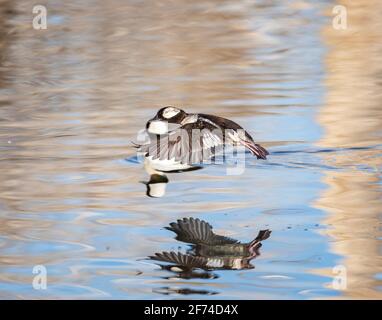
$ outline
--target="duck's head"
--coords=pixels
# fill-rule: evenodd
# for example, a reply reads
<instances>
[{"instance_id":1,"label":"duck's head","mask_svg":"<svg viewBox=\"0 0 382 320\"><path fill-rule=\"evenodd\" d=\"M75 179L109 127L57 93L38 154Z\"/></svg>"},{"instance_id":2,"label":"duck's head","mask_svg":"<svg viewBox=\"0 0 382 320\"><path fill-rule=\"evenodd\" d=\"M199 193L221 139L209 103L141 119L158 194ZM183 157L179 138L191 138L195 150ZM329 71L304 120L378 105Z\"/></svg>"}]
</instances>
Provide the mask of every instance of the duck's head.
<instances>
[{"instance_id":1,"label":"duck's head","mask_svg":"<svg viewBox=\"0 0 382 320\"><path fill-rule=\"evenodd\" d=\"M159 198L165 195L167 183L169 182L167 176L158 174L152 174L149 181L147 182L143 182L146 186L147 187L146 191L146 195L153 198Z\"/></svg>"},{"instance_id":2,"label":"duck's head","mask_svg":"<svg viewBox=\"0 0 382 320\"><path fill-rule=\"evenodd\" d=\"M147 122L146 127L149 133L155 134L159 135L166 134L170 131L169 124L175 124L179 126L184 118L188 115L186 112L178 108L170 106L168 106L160 109L157 113L155 117L151 119Z\"/></svg>"}]
</instances>

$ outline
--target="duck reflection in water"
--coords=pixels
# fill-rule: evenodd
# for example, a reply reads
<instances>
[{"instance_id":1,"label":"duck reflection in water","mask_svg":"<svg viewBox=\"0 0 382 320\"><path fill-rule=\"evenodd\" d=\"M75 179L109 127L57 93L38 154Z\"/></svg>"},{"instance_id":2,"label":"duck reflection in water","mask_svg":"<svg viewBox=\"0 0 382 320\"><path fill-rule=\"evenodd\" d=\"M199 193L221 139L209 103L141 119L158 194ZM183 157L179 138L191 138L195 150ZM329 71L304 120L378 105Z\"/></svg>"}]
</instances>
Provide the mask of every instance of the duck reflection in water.
<instances>
[{"instance_id":1,"label":"duck reflection in water","mask_svg":"<svg viewBox=\"0 0 382 320\"><path fill-rule=\"evenodd\" d=\"M217 270L234 270L251 269L255 267L249 262L260 254L259 250L262 245L261 242L269 237L272 231L268 230L260 230L256 238L247 243L242 243L235 239L215 234L211 225L205 221L199 219L189 218L184 218L175 222L171 223L167 229L177 234L176 239L186 243L191 244L191 249L184 253L171 251L156 253L148 258L158 261L169 263L169 265L159 265L164 269L177 273L177 276L181 278L213 278L218 277L210 271Z\"/></svg>"}]
</instances>

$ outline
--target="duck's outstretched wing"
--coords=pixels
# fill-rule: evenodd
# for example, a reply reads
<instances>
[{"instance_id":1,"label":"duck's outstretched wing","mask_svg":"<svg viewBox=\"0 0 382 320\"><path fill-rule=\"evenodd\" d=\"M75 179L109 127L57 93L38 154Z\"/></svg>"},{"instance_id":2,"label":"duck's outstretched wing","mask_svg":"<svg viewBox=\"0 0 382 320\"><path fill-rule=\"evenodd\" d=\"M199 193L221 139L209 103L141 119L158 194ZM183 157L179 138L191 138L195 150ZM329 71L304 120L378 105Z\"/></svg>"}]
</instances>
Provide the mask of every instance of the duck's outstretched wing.
<instances>
[{"instance_id":1,"label":"duck's outstretched wing","mask_svg":"<svg viewBox=\"0 0 382 320\"><path fill-rule=\"evenodd\" d=\"M210 123L206 123L202 120L198 120L195 122L186 124L176 130L170 132L169 134L160 136L152 137L150 143L139 146L138 151L143 153L147 157L151 157L151 160L168 160L176 163L187 164L191 165L205 163L215 156L222 152L224 144L224 133L215 126Z\"/></svg>"},{"instance_id":2,"label":"duck's outstretched wing","mask_svg":"<svg viewBox=\"0 0 382 320\"><path fill-rule=\"evenodd\" d=\"M230 244L234 244L239 243L239 241L231 238L215 234L212 230L213 229L211 225L205 221L199 219L189 218L178 219L177 222L170 223L170 227L165 228L177 234L176 239L183 242L194 244L217 245Z\"/></svg>"},{"instance_id":3,"label":"duck's outstretched wing","mask_svg":"<svg viewBox=\"0 0 382 320\"><path fill-rule=\"evenodd\" d=\"M225 140L227 141L232 140L232 142L238 143L242 145L248 149L251 153L259 159L266 159L266 156L270 154L265 148L258 144L254 142L254 141L250 134L234 121L224 118L206 114L201 114L200 119L205 122L215 123L224 128L228 128L224 134L224 136L230 138Z\"/></svg>"},{"instance_id":4,"label":"duck's outstretched wing","mask_svg":"<svg viewBox=\"0 0 382 320\"><path fill-rule=\"evenodd\" d=\"M199 256L194 256L178 252L170 251L172 252L167 252L155 253L154 256L149 256L149 258L153 260L166 262L175 264L176 265L188 268L205 268L208 262L207 258L206 258Z\"/></svg>"}]
</instances>

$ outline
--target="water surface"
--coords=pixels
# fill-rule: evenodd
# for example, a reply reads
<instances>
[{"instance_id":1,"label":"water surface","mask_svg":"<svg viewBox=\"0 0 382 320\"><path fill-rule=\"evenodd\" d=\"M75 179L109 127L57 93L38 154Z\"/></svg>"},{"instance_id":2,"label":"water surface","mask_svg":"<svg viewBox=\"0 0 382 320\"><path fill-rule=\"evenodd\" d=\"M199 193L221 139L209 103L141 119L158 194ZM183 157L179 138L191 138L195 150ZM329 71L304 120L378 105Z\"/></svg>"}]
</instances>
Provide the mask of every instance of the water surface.
<instances>
[{"instance_id":1,"label":"water surface","mask_svg":"<svg viewBox=\"0 0 382 320\"><path fill-rule=\"evenodd\" d=\"M150 1L48 1L48 30L34 30L31 26L33 1L0 1L0 299L38 298L171 299L187 298L250 299L381 298L382 261L381 256L381 121L382 117L381 72L382 29L380 17L382 6L379 1L359 4L343 0L352 17L347 30L334 30L331 23L332 1ZM211 165L197 171L169 175L165 195L160 198L147 198L145 183L149 179L141 163L134 161L135 151L130 142L159 108L166 105L180 106L188 111L217 114L238 122L272 153L266 162L246 157L244 175L228 176L224 165ZM212 278L180 278L146 258L156 252L188 248L174 240L174 235L163 227L183 217L199 218L210 222L218 233L244 241L252 240L260 229L272 229L272 236L263 243L260 256L253 261L254 270L216 270ZM48 290L34 290L32 268L37 265L46 266L48 273ZM347 273L347 290L337 290L332 286L334 266L345 266Z\"/></svg>"}]
</instances>

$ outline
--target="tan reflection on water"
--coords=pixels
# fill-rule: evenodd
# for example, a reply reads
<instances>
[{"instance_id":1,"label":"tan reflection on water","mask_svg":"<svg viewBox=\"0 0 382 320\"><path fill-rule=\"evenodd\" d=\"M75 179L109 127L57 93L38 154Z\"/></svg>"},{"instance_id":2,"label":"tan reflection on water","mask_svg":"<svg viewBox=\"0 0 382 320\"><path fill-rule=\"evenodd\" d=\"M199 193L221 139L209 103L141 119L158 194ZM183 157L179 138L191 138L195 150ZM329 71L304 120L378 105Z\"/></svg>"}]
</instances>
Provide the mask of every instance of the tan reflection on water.
<instances>
[{"instance_id":1,"label":"tan reflection on water","mask_svg":"<svg viewBox=\"0 0 382 320\"><path fill-rule=\"evenodd\" d=\"M327 73L326 83L328 91L325 105L321 108L318 118L324 130L324 134L319 144L325 147L367 147L380 143L382 122L382 53L382 2L378 0L370 1L338 1L348 9L348 30L335 30L329 26L323 31L323 37L329 48L325 61ZM341 262L347 269L347 290L343 291L343 296L349 298L382 298L381 292L377 290L377 286L381 286L381 281L376 279L377 273L382 273L381 246L381 223L382 203L380 182L382 159L379 150L371 149L332 154L328 153L322 157L325 161L340 167L339 171L326 171L323 181L327 186L316 205L329 213L325 221L330 226L326 233L332 238L331 245L332 250L343 257ZM371 170L357 170L356 165L370 166Z\"/></svg>"},{"instance_id":2,"label":"tan reflection on water","mask_svg":"<svg viewBox=\"0 0 382 320\"><path fill-rule=\"evenodd\" d=\"M145 173L122 163L122 159L133 154L128 142L159 107L168 104L192 106L192 111L218 113L250 125L254 117L261 117L260 107L252 102L266 98L286 98L298 93L281 86L275 91L252 87L257 84L279 84L288 79L281 76L302 66L290 64L282 55L296 45L293 39L302 36L294 31L303 29L311 23L297 14L297 18L279 2L244 2L219 1L151 1L149 11L142 2L117 0L101 1L49 1L49 13L52 18L47 32L38 32L31 28L31 9L35 1L0 0L0 149L0 209L2 214L0 218L0 267L5 268L25 266L26 273L7 271L0 275L0 280L30 284L30 266L37 264L58 265L70 258L81 263L71 267L72 274L63 276L66 282L86 286L93 276L82 263L110 258L127 259L152 254L152 245L160 240L155 233L143 241L137 241L136 234L114 237L117 227L122 226L132 232L142 226L163 227L179 213L190 215L211 210L227 210L258 205L227 197L219 202L175 202L158 204L155 212L146 200L144 186L138 191L137 186ZM332 48L327 58L329 99L321 111L319 119L326 132L320 144L333 147L344 146L371 145L378 142L377 133L381 118L380 71L376 68L381 65L381 26L379 20L381 5L375 0L370 7L372 18L366 17L364 9L354 10L350 17L359 30L358 36L351 37L328 28L323 37ZM375 274L380 271L378 232L379 214L382 208L377 182L380 178L377 173L355 170L353 162L381 165L374 150L324 157L326 162L332 161L346 169L342 172L327 172L325 180L329 187L316 204L331 213L328 220L334 227L328 234L334 238L333 251L344 256L349 272L349 289L347 295L377 297ZM133 278L135 290L150 295L152 288L139 278ZM134 275L136 269L122 268L96 272ZM289 3L297 11L303 7L315 7L317 2L297 1ZM48 243L48 249L33 249L33 243ZM201 183L224 178L200 176ZM192 175L184 174L181 181L192 181ZM292 79L298 81L311 76L303 74ZM58 275L50 280L60 282L62 277ZM0 296L9 298L9 294L0 292ZM232 177L233 183L242 177ZM213 187L205 186L206 193ZM110 252L103 245L111 246Z\"/></svg>"}]
</instances>

